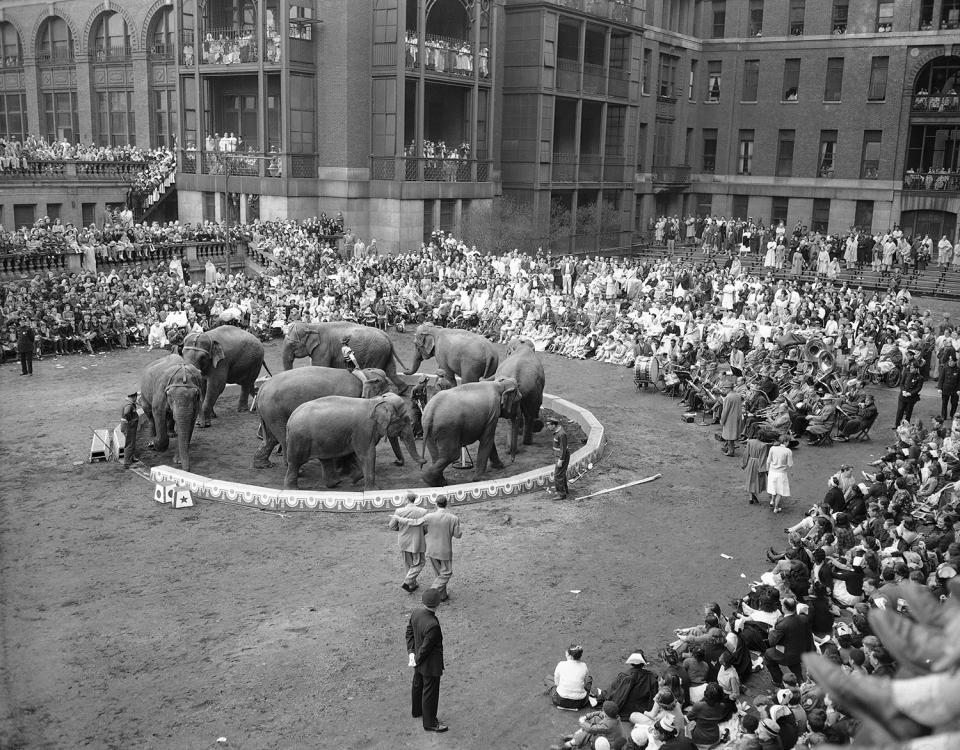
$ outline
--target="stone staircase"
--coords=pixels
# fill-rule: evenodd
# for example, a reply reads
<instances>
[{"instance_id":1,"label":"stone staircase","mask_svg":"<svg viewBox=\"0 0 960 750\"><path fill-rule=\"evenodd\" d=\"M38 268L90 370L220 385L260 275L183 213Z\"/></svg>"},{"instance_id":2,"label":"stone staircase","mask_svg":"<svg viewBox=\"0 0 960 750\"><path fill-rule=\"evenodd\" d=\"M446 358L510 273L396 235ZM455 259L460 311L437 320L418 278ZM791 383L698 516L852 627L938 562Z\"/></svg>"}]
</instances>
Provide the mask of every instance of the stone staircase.
<instances>
[{"instance_id":1,"label":"stone staircase","mask_svg":"<svg viewBox=\"0 0 960 750\"><path fill-rule=\"evenodd\" d=\"M931 263L925 270L912 269L900 277L899 285L916 295L949 299L960 299L960 268L941 268ZM860 286L865 289L887 291L897 274L875 272L867 267L863 269L844 269L840 273L835 283L846 283L851 286ZM764 276L772 271L774 278L810 282L819 280L815 273L806 269L797 277L791 275L789 267L777 271L762 267L762 254L750 253L739 256L745 272ZM698 247L676 247L671 255L664 245L634 246L633 254L640 257L659 258L670 257L674 260L693 262L702 262L706 258Z\"/></svg>"}]
</instances>

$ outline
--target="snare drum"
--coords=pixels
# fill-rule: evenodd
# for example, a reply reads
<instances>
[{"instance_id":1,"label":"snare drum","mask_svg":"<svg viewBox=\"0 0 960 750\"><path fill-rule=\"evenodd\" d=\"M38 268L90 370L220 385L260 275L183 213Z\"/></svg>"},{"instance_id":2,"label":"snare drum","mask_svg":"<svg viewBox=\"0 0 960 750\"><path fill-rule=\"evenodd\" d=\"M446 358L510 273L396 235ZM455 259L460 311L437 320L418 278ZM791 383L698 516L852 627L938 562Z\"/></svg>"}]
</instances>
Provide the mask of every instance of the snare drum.
<instances>
[{"instance_id":1,"label":"snare drum","mask_svg":"<svg viewBox=\"0 0 960 750\"><path fill-rule=\"evenodd\" d=\"M641 356L636 359L635 366L635 382L638 386L644 384L656 385L659 380L659 369L660 365L658 359L654 356Z\"/></svg>"}]
</instances>

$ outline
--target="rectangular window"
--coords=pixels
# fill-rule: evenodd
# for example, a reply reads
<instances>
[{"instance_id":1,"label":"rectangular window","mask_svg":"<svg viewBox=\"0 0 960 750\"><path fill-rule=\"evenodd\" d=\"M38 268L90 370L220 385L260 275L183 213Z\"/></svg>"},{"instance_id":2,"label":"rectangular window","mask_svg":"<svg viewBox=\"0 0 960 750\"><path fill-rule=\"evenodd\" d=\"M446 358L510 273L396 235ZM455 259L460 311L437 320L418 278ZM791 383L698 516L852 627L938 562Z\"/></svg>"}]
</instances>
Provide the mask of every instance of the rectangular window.
<instances>
[{"instance_id":1,"label":"rectangular window","mask_svg":"<svg viewBox=\"0 0 960 750\"><path fill-rule=\"evenodd\" d=\"M831 199L814 199L811 227L813 231L825 234L828 230Z\"/></svg>"},{"instance_id":2,"label":"rectangular window","mask_svg":"<svg viewBox=\"0 0 960 750\"><path fill-rule=\"evenodd\" d=\"M640 123L638 130L637 155L636 160L636 171L640 173L644 171L646 145L647 141L647 123Z\"/></svg>"},{"instance_id":3,"label":"rectangular window","mask_svg":"<svg viewBox=\"0 0 960 750\"><path fill-rule=\"evenodd\" d=\"M831 18L832 22L832 33L837 34L843 34L846 32L848 20L849 0L833 0L832 14Z\"/></svg>"},{"instance_id":4,"label":"rectangular window","mask_svg":"<svg viewBox=\"0 0 960 750\"><path fill-rule=\"evenodd\" d=\"M882 131L876 130L865 130L864 133L861 164L861 179L878 179L882 137Z\"/></svg>"},{"instance_id":5,"label":"rectangular window","mask_svg":"<svg viewBox=\"0 0 960 750\"><path fill-rule=\"evenodd\" d=\"M887 76L889 61L889 57L885 56L874 56L871 62L871 69L867 97L869 101L882 101L886 99Z\"/></svg>"},{"instance_id":6,"label":"rectangular window","mask_svg":"<svg viewBox=\"0 0 960 750\"><path fill-rule=\"evenodd\" d=\"M713 102L720 102L721 86L722 61L708 61L708 73L707 84L706 101Z\"/></svg>"},{"instance_id":7,"label":"rectangular window","mask_svg":"<svg viewBox=\"0 0 960 750\"><path fill-rule=\"evenodd\" d=\"M650 92L650 73L652 66L652 49L643 49L643 56L641 76L641 93L647 96Z\"/></svg>"},{"instance_id":8,"label":"rectangular window","mask_svg":"<svg viewBox=\"0 0 960 750\"><path fill-rule=\"evenodd\" d=\"M14 204L14 226L18 229L24 227L32 227L35 221L35 204Z\"/></svg>"},{"instance_id":9,"label":"rectangular window","mask_svg":"<svg viewBox=\"0 0 960 750\"><path fill-rule=\"evenodd\" d=\"M786 225L789 213L789 197L781 196L775 196L772 198L771 219L774 223L782 223Z\"/></svg>"},{"instance_id":10,"label":"rectangular window","mask_svg":"<svg viewBox=\"0 0 960 750\"><path fill-rule=\"evenodd\" d=\"M77 95L74 91L65 92L42 93L44 135L48 141L58 141L65 140L71 143L80 140L77 107Z\"/></svg>"},{"instance_id":11,"label":"rectangular window","mask_svg":"<svg viewBox=\"0 0 960 750\"><path fill-rule=\"evenodd\" d=\"M764 0L749 0L749 17L748 36L755 37L762 36L764 9Z\"/></svg>"},{"instance_id":12,"label":"rectangular window","mask_svg":"<svg viewBox=\"0 0 960 750\"><path fill-rule=\"evenodd\" d=\"M821 130L820 137L817 177L833 177L834 173L837 150L837 146L838 130Z\"/></svg>"},{"instance_id":13,"label":"rectangular window","mask_svg":"<svg viewBox=\"0 0 960 750\"><path fill-rule=\"evenodd\" d=\"M14 94L0 94L0 138L15 139L22 142L26 137L27 116L26 101L26 94L18 93Z\"/></svg>"},{"instance_id":14,"label":"rectangular window","mask_svg":"<svg viewBox=\"0 0 960 750\"><path fill-rule=\"evenodd\" d=\"M804 34L805 0L790 0L789 15L789 32L791 36L799 36Z\"/></svg>"},{"instance_id":15,"label":"rectangular window","mask_svg":"<svg viewBox=\"0 0 960 750\"><path fill-rule=\"evenodd\" d=\"M895 0L877 0L877 20L876 31L882 33L892 32L894 16Z\"/></svg>"},{"instance_id":16,"label":"rectangular window","mask_svg":"<svg viewBox=\"0 0 960 750\"><path fill-rule=\"evenodd\" d=\"M793 159L795 139L795 130L789 130L780 130L778 136L778 148L777 153L776 176L792 176Z\"/></svg>"},{"instance_id":17,"label":"rectangular window","mask_svg":"<svg viewBox=\"0 0 960 750\"><path fill-rule=\"evenodd\" d=\"M676 75L679 57L663 54L661 52L659 64L659 83L658 96L666 98L676 98Z\"/></svg>"},{"instance_id":18,"label":"rectangular window","mask_svg":"<svg viewBox=\"0 0 960 750\"><path fill-rule=\"evenodd\" d=\"M700 216L710 216L712 213L712 194L706 193L697 194L696 201L696 214Z\"/></svg>"},{"instance_id":19,"label":"rectangular window","mask_svg":"<svg viewBox=\"0 0 960 750\"><path fill-rule=\"evenodd\" d=\"M672 121L656 119L655 123L653 164L656 166L669 166L673 164L673 136L674 130Z\"/></svg>"},{"instance_id":20,"label":"rectangular window","mask_svg":"<svg viewBox=\"0 0 960 750\"><path fill-rule=\"evenodd\" d=\"M455 216L456 200L440 200L440 215L439 228L447 232L451 232L455 230Z\"/></svg>"},{"instance_id":21,"label":"rectangular window","mask_svg":"<svg viewBox=\"0 0 960 750\"><path fill-rule=\"evenodd\" d=\"M745 219L749 214L749 195L735 194L732 201L732 210L733 218L738 219Z\"/></svg>"},{"instance_id":22,"label":"rectangular window","mask_svg":"<svg viewBox=\"0 0 960 750\"><path fill-rule=\"evenodd\" d=\"M782 88L782 101L797 101L799 96L800 70L801 59L797 58L784 59L783 87Z\"/></svg>"},{"instance_id":23,"label":"rectangular window","mask_svg":"<svg viewBox=\"0 0 960 750\"><path fill-rule=\"evenodd\" d=\"M744 64L743 87L741 101L748 102L756 102L758 98L759 68L759 60L754 59L752 60L745 60Z\"/></svg>"},{"instance_id":24,"label":"rectangular window","mask_svg":"<svg viewBox=\"0 0 960 750\"><path fill-rule=\"evenodd\" d=\"M685 137L683 165L690 165L691 161L690 157L693 149L694 128L688 128L687 127Z\"/></svg>"},{"instance_id":25,"label":"rectangular window","mask_svg":"<svg viewBox=\"0 0 960 750\"><path fill-rule=\"evenodd\" d=\"M724 38L725 33L726 4L725 0L713 0L712 7L713 12L712 25L712 38Z\"/></svg>"},{"instance_id":26,"label":"rectangular window","mask_svg":"<svg viewBox=\"0 0 960 750\"><path fill-rule=\"evenodd\" d=\"M695 86L698 60L690 60L690 69L688 87L688 99L691 101L695 99Z\"/></svg>"},{"instance_id":27,"label":"rectangular window","mask_svg":"<svg viewBox=\"0 0 960 750\"><path fill-rule=\"evenodd\" d=\"M824 101L829 102L839 102L841 99L844 68L844 58L840 57L832 57L827 59L827 66L824 93Z\"/></svg>"},{"instance_id":28,"label":"rectangular window","mask_svg":"<svg viewBox=\"0 0 960 750\"><path fill-rule=\"evenodd\" d=\"M46 206L46 216L52 221L54 221L61 218L62 203L48 203Z\"/></svg>"},{"instance_id":29,"label":"rectangular window","mask_svg":"<svg viewBox=\"0 0 960 750\"><path fill-rule=\"evenodd\" d=\"M81 208L81 219L84 226L87 227L96 223L96 211L97 203L82 203Z\"/></svg>"},{"instance_id":30,"label":"rectangular window","mask_svg":"<svg viewBox=\"0 0 960 750\"><path fill-rule=\"evenodd\" d=\"M216 221L216 209L217 193L213 192L203 192L202 217L204 221Z\"/></svg>"},{"instance_id":31,"label":"rectangular window","mask_svg":"<svg viewBox=\"0 0 960 750\"><path fill-rule=\"evenodd\" d=\"M752 164L754 148L754 130L739 130L739 141L737 170L738 174L748 175L752 174Z\"/></svg>"},{"instance_id":32,"label":"rectangular window","mask_svg":"<svg viewBox=\"0 0 960 750\"><path fill-rule=\"evenodd\" d=\"M96 141L100 146L119 146L129 144L135 144L135 116L133 108L133 91L97 91L93 102L94 110L94 125Z\"/></svg>"},{"instance_id":33,"label":"rectangular window","mask_svg":"<svg viewBox=\"0 0 960 750\"><path fill-rule=\"evenodd\" d=\"M940 30L944 29L955 30L960 29L960 0L943 0L940 23Z\"/></svg>"},{"instance_id":34,"label":"rectangular window","mask_svg":"<svg viewBox=\"0 0 960 750\"><path fill-rule=\"evenodd\" d=\"M718 129L703 129L703 145L702 168L703 172L713 173L716 169L716 162Z\"/></svg>"},{"instance_id":35,"label":"rectangular window","mask_svg":"<svg viewBox=\"0 0 960 750\"><path fill-rule=\"evenodd\" d=\"M175 143L177 114L176 107L176 93L174 89L161 89L152 91L153 97L153 110L152 114L153 126L151 130L151 146L173 148Z\"/></svg>"},{"instance_id":36,"label":"rectangular window","mask_svg":"<svg viewBox=\"0 0 960 750\"><path fill-rule=\"evenodd\" d=\"M872 232L872 227L874 206L874 202L870 200L857 200L855 208L854 226L861 231L869 233Z\"/></svg>"},{"instance_id":37,"label":"rectangular window","mask_svg":"<svg viewBox=\"0 0 960 750\"><path fill-rule=\"evenodd\" d=\"M290 149L292 153L310 154L315 153L315 92L314 77L305 75L291 74L289 78L290 112Z\"/></svg>"},{"instance_id":38,"label":"rectangular window","mask_svg":"<svg viewBox=\"0 0 960 750\"><path fill-rule=\"evenodd\" d=\"M313 8L304 6L291 5L289 9L289 35L291 39L298 39L308 41L312 41L313 15Z\"/></svg>"},{"instance_id":39,"label":"rectangular window","mask_svg":"<svg viewBox=\"0 0 960 750\"><path fill-rule=\"evenodd\" d=\"M921 5L919 30L924 31L934 30L933 20L934 12L934 6L935 0L922 0Z\"/></svg>"}]
</instances>

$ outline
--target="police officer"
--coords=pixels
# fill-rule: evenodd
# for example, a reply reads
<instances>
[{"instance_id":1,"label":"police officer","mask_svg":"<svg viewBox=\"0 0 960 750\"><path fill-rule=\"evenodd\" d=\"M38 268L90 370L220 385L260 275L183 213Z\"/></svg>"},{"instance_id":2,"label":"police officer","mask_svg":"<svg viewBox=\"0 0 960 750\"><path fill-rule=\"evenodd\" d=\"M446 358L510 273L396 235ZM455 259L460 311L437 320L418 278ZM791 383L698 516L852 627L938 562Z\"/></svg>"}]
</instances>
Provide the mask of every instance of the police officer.
<instances>
[{"instance_id":1,"label":"police officer","mask_svg":"<svg viewBox=\"0 0 960 750\"><path fill-rule=\"evenodd\" d=\"M556 417L549 417L545 421L546 426L553 431L552 447L555 461L554 482L554 488L560 499L565 499L568 494L567 471L570 457L567 433Z\"/></svg>"},{"instance_id":2,"label":"police officer","mask_svg":"<svg viewBox=\"0 0 960 750\"><path fill-rule=\"evenodd\" d=\"M124 468L130 468L136 457L136 442L139 423L139 417L137 407L137 391L127 395L127 400L122 408L120 425L122 433L125 437L123 464Z\"/></svg>"}]
</instances>

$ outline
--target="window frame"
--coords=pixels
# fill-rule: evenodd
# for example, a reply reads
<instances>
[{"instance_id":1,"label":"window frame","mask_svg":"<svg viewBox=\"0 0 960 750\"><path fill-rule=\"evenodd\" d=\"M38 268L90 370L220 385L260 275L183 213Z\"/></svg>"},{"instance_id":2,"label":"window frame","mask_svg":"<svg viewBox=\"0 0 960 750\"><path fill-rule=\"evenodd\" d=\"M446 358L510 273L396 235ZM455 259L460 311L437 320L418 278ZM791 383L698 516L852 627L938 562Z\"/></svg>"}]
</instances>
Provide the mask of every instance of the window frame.
<instances>
[{"instance_id":1,"label":"window frame","mask_svg":"<svg viewBox=\"0 0 960 750\"><path fill-rule=\"evenodd\" d=\"M748 59L744 60L743 83L741 94L741 102L748 103L754 103L758 102L759 86L760 59ZM752 98L748 95L752 87Z\"/></svg>"},{"instance_id":2,"label":"window frame","mask_svg":"<svg viewBox=\"0 0 960 750\"><path fill-rule=\"evenodd\" d=\"M778 133L775 172L775 176L782 177L791 177L793 170L796 136L796 130L792 129L779 129ZM786 146L789 144L788 155Z\"/></svg>"},{"instance_id":3,"label":"window frame","mask_svg":"<svg viewBox=\"0 0 960 750\"><path fill-rule=\"evenodd\" d=\"M889 56L885 55L876 55L871 58L871 66L868 81L867 102L882 102L886 100L886 96L889 70ZM873 93L882 86L882 89L879 94ZM878 82L880 75L879 74L882 70L882 82Z\"/></svg>"},{"instance_id":4,"label":"window frame","mask_svg":"<svg viewBox=\"0 0 960 750\"><path fill-rule=\"evenodd\" d=\"M836 170L839 131L835 129L825 129L820 131L820 136L818 150L817 177L822 178L832 178Z\"/></svg>"},{"instance_id":5,"label":"window frame","mask_svg":"<svg viewBox=\"0 0 960 750\"><path fill-rule=\"evenodd\" d=\"M805 23L805 4L806 0L790 0L788 15L788 31L790 36L803 36Z\"/></svg>"},{"instance_id":6,"label":"window frame","mask_svg":"<svg viewBox=\"0 0 960 750\"><path fill-rule=\"evenodd\" d=\"M701 156L701 171L705 173L716 173L716 159L718 151L718 137L719 133L717 128L702 128L701 147L702 147ZM713 143L712 154L706 145L709 143ZM708 156L710 161L708 162Z\"/></svg>"},{"instance_id":7,"label":"window frame","mask_svg":"<svg viewBox=\"0 0 960 750\"><path fill-rule=\"evenodd\" d=\"M874 180L879 179L879 172L882 150L882 140L883 130L868 129L863 131L863 136L860 169L860 179L869 179ZM868 159L868 155L872 155L875 150L875 158Z\"/></svg>"},{"instance_id":8,"label":"window frame","mask_svg":"<svg viewBox=\"0 0 960 750\"><path fill-rule=\"evenodd\" d=\"M752 129L741 129L738 133L737 164L737 174L749 176L752 175L752 171L755 146L755 131Z\"/></svg>"},{"instance_id":9,"label":"window frame","mask_svg":"<svg viewBox=\"0 0 960 750\"><path fill-rule=\"evenodd\" d=\"M845 62L845 57L829 57L827 61L824 84L823 101L829 103L838 103L842 101L842 93ZM835 96L831 96L834 92L831 88L831 72L838 80L834 81L835 89ZM839 67L838 72L836 64L839 60Z\"/></svg>"},{"instance_id":10,"label":"window frame","mask_svg":"<svg viewBox=\"0 0 960 750\"><path fill-rule=\"evenodd\" d=\"M784 58L782 86L781 87L781 103L793 103L799 101L799 95L801 78L802 58ZM789 98L791 90L794 92L794 99Z\"/></svg>"},{"instance_id":11,"label":"window frame","mask_svg":"<svg viewBox=\"0 0 960 750\"><path fill-rule=\"evenodd\" d=\"M707 60L707 86L705 94L705 102L710 103L716 103L720 102L722 94L722 60ZM714 96L714 89L717 91Z\"/></svg>"}]
</instances>

